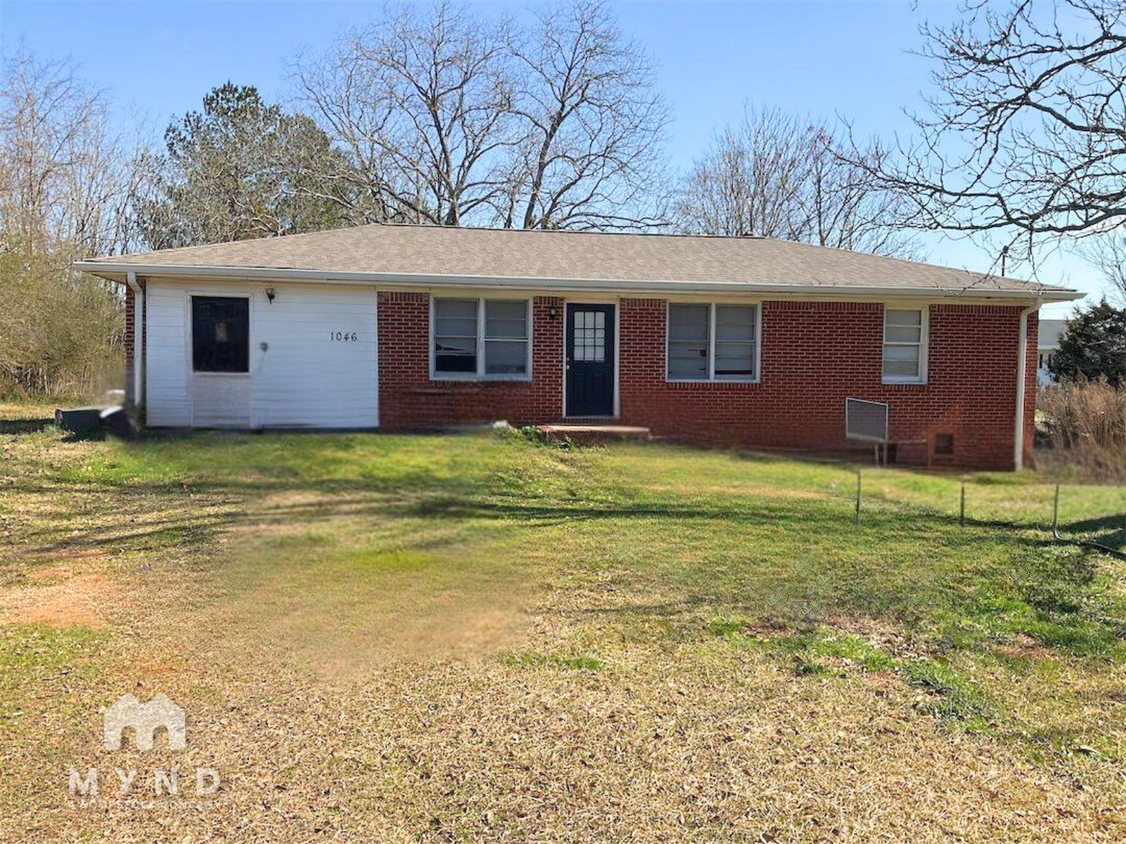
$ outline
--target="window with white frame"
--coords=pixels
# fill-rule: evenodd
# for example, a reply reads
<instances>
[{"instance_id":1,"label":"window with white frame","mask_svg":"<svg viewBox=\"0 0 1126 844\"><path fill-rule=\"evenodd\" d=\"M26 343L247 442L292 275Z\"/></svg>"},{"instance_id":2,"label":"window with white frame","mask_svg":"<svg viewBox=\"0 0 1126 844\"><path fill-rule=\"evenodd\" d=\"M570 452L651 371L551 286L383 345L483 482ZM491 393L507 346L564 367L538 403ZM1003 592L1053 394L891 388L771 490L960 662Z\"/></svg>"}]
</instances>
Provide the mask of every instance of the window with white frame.
<instances>
[{"instance_id":1,"label":"window with white frame","mask_svg":"<svg viewBox=\"0 0 1126 844\"><path fill-rule=\"evenodd\" d=\"M432 335L433 372L436 376L451 377L510 379L527 378L530 371L530 309L528 300L469 298L434 298L433 303Z\"/></svg>"},{"instance_id":2,"label":"window with white frame","mask_svg":"<svg viewBox=\"0 0 1126 844\"><path fill-rule=\"evenodd\" d=\"M882 363L883 381L888 382L921 383L925 380L926 318L925 311L920 309L900 309L884 308L884 331Z\"/></svg>"},{"instance_id":3,"label":"window with white frame","mask_svg":"<svg viewBox=\"0 0 1126 844\"><path fill-rule=\"evenodd\" d=\"M758 341L758 305L694 304L670 303L668 307L667 350L667 380L701 380L757 381Z\"/></svg>"}]
</instances>

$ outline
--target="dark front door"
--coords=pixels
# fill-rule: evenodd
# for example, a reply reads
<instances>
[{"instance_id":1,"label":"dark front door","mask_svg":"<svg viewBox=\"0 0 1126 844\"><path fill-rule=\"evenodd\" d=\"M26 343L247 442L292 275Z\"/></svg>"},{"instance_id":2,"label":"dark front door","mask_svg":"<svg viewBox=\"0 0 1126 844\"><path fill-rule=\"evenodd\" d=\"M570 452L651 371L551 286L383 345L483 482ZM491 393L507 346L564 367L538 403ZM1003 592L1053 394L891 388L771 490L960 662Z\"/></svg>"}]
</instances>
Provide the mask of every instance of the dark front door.
<instances>
[{"instance_id":1,"label":"dark front door","mask_svg":"<svg viewBox=\"0 0 1126 844\"><path fill-rule=\"evenodd\" d=\"M614 411L615 353L614 322L614 306L568 304L566 311L566 414L571 417L594 416L612 416Z\"/></svg>"}]
</instances>

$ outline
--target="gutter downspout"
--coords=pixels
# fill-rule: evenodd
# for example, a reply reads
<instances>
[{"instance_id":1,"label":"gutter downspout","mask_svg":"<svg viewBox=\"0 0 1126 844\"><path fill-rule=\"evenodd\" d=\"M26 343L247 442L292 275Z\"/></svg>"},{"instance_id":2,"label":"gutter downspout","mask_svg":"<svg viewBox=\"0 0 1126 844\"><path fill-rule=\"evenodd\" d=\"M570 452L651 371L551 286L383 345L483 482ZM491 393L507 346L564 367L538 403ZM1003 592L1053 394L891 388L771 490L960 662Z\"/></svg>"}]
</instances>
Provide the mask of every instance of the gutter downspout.
<instances>
[{"instance_id":1,"label":"gutter downspout","mask_svg":"<svg viewBox=\"0 0 1126 844\"><path fill-rule=\"evenodd\" d=\"M133 400L133 405L138 408L144 405L143 389L144 385L144 303L144 292L136 280L136 274L133 270L127 273L127 283L134 296L133 319L133 375L134 379Z\"/></svg>"},{"instance_id":2,"label":"gutter downspout","mask_svg":"<svg viewBox=\"0 0 1126 844\"><path fill-rule=\"evenodd\" d=\"M1018 351L1019 355L1014 437L1014 471L1020 472L1023 468L1025 400L1026 390L1027 353L1028 338L1027 333L1029 315L1039 310L1041 306L1041 299L1038 295L1035 305L1029 306L1020 312L1020 321Z\"/></svg>"}]
</instances>

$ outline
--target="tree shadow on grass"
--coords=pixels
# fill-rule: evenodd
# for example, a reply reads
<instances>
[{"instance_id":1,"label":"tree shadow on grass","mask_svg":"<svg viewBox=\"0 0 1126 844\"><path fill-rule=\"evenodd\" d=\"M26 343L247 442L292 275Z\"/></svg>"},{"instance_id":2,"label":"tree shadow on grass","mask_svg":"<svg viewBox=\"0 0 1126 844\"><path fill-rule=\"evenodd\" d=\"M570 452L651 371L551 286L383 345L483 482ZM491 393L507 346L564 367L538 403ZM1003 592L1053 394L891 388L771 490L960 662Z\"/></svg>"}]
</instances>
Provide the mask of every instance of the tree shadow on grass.
<instances>
[{"instance_id":1,"label":"tree shadow on grass","mask_svg":"<svg viewBox=\"0 0 1126 844\"><path fill-rule=\"evenodd\" d=\"M842 537L856 531L886 531L890 537L909 531L928 530L946 531L957 524L957 517L938 513L883 508L862 513L859 527L848 500L829 498L800 507L763 499L731 499L729 503L701 503L532 500L490 488L490 482L465 483L462 489L449 493L450 480L423 472L415 476L373 481L367 479L311 481L303 478L266 478L173 482L156 481L116 483L97 480L73 485L66 482L21 484L22 492L59 495L72 486L119 500L122 496L166 502L165 510L173 511L178 507L198 511L199 504L233 506L229 512L186 513L146 519L140 524L123 530L121 525L90 526L75 534L27 548L32 554L107 544L131 544L164 537L198 544L235 525L274 524L313 524L337 518L413 518L427 520L504 520L539 528L566 523L632 519L729 523ZM997 539L993 530L1021 528L1012 538L1018 542L1037 545L1043 542L1028 535L1027 526L996 520L967 520L965 538ZM265 497L289 495L311 496L313 500L262 504ZM28 538L56 536L56 528L31 533ZM183 496L193 496L190 505Z\"/></svg>"},{"instance_id":2,"label":"tree shadow on grass","mask_svg":"<svg viewBox=\"0 0 1126 844\"><path fill-rule=\"evenodd\" d=\"M1067 538L1075 534L1080 534L1083 538L1111 548L1126 549L1126 513L1119 513L1105 516L1079 520L1069 522L1060 526L1061 535Z\"/></svg>"}]
</instances>

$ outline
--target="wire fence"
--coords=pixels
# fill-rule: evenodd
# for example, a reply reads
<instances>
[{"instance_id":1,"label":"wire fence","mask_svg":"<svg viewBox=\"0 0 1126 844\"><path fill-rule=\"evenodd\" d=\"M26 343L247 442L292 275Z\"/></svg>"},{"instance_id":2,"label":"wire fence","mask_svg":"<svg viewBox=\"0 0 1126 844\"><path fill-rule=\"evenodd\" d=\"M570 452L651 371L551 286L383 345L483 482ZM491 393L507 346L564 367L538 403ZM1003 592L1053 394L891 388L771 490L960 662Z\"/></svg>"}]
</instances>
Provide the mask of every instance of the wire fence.
<instances>
[{"instance_id":1,"label":"wire fence","mask_svg":"<svg viewBox=\"0 0 1126 844\"><path fill-rule=\"evenodd\" d=\"M1019 514L1023 517L1010 519L1013 528L1034 528L1050 532L1054 541L1088 547L1126 561L1126 491L1122 491L1123 502L1120 511L1071 520L1074 536L1060 530L1061 499L1066 502L1066 487L1059 483L1052 485L1027 485L1021 488L1026 493L1031 490L1044 492L1045 504L1041 517L1029 520L1025 509ZM962 480L958 487L955 507L959 526L963 528L983 523L994 525L1005 520L995 517L996 506L994 501L993 512L975 513L975 484ZM905 500L882 493L866 492L865 470L857 467L855 474L854 519L856 526L861 525L868 504L911 506ZM931 501L924 509L933 510L935 502ZM933 492L927 497L934 498ZM868 470L873 473L879 470Z\"/></svg>"}]
</instances>

